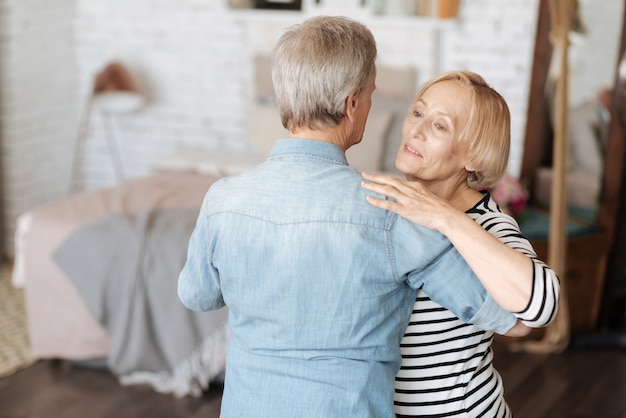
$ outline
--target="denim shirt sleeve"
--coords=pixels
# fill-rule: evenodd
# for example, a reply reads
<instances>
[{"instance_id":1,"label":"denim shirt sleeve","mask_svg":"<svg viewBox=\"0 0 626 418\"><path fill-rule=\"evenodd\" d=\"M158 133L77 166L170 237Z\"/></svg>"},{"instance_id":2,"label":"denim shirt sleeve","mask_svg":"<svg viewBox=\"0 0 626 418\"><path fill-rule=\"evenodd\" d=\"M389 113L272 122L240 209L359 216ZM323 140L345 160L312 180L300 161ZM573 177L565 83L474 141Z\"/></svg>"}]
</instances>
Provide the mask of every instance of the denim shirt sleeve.
<instances>
[{"instance_id":1,"label":"denim shirt sleeve","mask_svg":"<svg viewBox=\"0 0 626 418\"><path fill-rule=\"evenodd\" d=\"M503 309L491 298L482 284L455 248L451 247L422 271L415 272L410 275L409 280L421 284L423 289L433 301L450 310L460 319L466 323L470 323L482 329L503 334L516 324L516 318L512 313Z\"/></svg>"},{"instance_id":2,"label":"denim shirt sleeve","mask_svg":"<svg viewBox=\"0 0 626 418\"><path fill-rule=\"evenodd\" d=\"M193 232L189 241L187 259L178 279L178 296L182 303L188 308L195 311L204 311L221 308L225 305L222 294L220 280L218 272L213 266L210 259L212 252L209 234L209 228L206 208L208 199L205 197Z\"/></svg>"},{"instance_id":3,"label":"denim shirt sleeve","mask_svg":"<svg viewBox=\"0 0 626 418\"><path fill-rule=\"evenodd\" d=\"M486 330L492 330L499 334L503 335L513 327L517 323L517 318L512 313L501 308L493 298L488 293L483 305L473 318L471 318L468 322Z\"/></svg>"}]
</instances>

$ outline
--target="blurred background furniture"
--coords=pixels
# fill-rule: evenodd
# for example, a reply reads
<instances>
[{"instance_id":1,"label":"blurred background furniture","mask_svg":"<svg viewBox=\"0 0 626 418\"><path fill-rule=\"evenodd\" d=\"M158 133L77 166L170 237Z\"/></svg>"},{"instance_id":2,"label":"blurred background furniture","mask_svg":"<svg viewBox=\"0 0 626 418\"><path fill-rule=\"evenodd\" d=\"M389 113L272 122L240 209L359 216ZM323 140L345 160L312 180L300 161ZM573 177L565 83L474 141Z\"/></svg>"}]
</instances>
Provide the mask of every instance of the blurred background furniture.
<instances>
[{"instance_id":1,"label":"blurred background furniture","mask_svg":"<svg viewBox=\"0 0 626 418\"><path fill-rule=\"evenodd\" d=\"M597 204L592 210L582 211L568 204L566 229L567 233L565 270L561 279L565 284L565 296L568 300L568 325L573 337L584 336L598 332L601 326L599 322L601 310L612 303L611 296L605 291L607 272L610 256L616 266L621 263L622 271L615 267L610 271L621 284L615 286L626 286L623 255L616 253L616 248L624 249L623 243L616 241L616 231L618 224L623 223L623 208L619 206L623 200L624 156L624 84L616 70L614 87L611 94L610 112L611 116L605 136L605 148ZM540 174L550 160L551 138L546 134L550 129L550 117L549 100L544 100L549 79L549 69L553 51L550 36L549 0L541 0L536 39L536 43L523 157L521 177L528 185L530 193L530 210L520 222L523 231L531 240L540 258L549 260L549 240L545 232L550 223L549 214L553 208L545 205L538 197ZM618 42L619 48L617 57L623 57L626 46L626 33L622 25ZM582 186L570 182L570 186L573 190ZM625 233L617 236L623 242ZM547 334L551 332L549 327L542 333Z\"/></svg>"}]
</instances>

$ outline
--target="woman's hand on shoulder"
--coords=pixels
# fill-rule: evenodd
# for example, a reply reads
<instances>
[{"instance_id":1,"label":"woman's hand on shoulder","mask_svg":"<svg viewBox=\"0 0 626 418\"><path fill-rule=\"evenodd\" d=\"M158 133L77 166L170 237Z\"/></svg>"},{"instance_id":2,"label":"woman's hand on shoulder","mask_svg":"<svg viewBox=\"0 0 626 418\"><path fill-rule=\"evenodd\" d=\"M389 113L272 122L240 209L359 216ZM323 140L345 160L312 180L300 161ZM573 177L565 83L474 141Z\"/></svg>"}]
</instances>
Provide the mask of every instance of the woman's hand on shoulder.
<instances>
[{"instance_id":1,"label":"woman's hand on shoulder","mask_svg":"<svg viewBox=\"0 0 626 418\"><path fill-rule=\"evenodd\" d=\"M393 200L386 200L370 195L366 196L368 203L379 208L393 212L415 223L434 230L440 230L440 222L445 218L445 214L454 209L444 200L434 195L420 182L405 180L386 175L363 173L364 180L360 185L365 189L385 196Z\"/></svg>"}]
</instances>

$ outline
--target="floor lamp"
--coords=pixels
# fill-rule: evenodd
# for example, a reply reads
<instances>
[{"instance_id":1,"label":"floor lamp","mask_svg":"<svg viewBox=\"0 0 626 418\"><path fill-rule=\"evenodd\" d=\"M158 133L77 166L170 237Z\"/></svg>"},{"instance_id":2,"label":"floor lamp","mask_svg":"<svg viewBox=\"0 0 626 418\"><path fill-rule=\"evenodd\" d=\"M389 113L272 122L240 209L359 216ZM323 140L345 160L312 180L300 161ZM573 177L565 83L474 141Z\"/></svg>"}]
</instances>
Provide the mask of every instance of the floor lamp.
<instances>
[{"instance_id":1,"label":"floor lamp","mask_svg":"<svg viewBox=\"0 0 626 418\"><path fill-rule=\"evenodd\" d=\"M120 154L115 137L112 116L116 114L124 114L136 111L144 105L144 99L136 83L129 70L119 62L111 62L94 78L94 84L82 113L75 145L74 156L70 178L69 195L84 190L83 176L86 142L89 136L92 113L97 110L101 113L105 131L105 136L108 152L113 164L117 179L120 181L124 179L123 166Z\"/></svg>"}]
</instances>

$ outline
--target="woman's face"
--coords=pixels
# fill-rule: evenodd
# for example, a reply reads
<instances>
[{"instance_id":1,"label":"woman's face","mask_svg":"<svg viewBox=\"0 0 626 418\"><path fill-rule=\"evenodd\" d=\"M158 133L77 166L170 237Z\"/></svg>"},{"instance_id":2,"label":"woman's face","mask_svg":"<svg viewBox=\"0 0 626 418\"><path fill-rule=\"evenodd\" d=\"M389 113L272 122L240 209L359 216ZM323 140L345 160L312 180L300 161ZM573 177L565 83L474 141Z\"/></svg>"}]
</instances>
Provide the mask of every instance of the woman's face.
<instances>
[{"instance_id":1,"label":"woman's face","mask_svg":"<svg viewBox=\"0 0 626 418\"><path fill-rule=\"evenodd\" d=\"M455 81L444 81L432 85L414 104L412 109L405 118L402 130L402 142L396 158L396 167L411 180L420 180L426 183L433 183L445 185L452 187L461 182L465 182L467 177L466 168L470 168L466 144L457 142L456 138L467 123L471 102L471 89L462 86Z\"/></svg>"}]
</instances>

